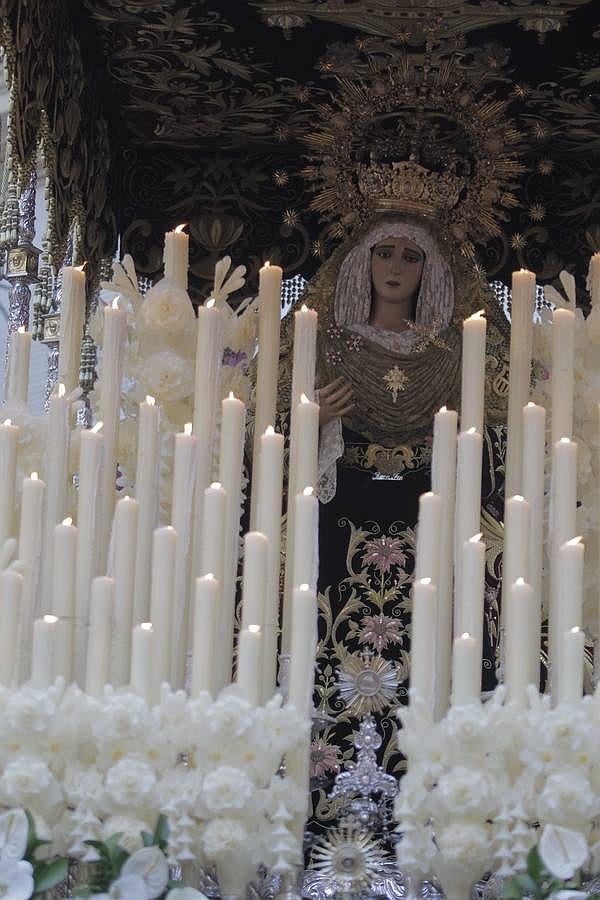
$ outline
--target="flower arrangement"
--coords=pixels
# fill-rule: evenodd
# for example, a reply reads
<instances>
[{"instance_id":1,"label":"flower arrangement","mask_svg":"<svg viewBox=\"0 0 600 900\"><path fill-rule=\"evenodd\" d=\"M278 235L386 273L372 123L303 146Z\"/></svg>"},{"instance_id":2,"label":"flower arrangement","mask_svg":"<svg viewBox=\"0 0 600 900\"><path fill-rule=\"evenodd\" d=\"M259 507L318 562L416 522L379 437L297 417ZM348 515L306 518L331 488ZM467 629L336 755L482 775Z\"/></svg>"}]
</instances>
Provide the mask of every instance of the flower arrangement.
<instances>
[{"instance_id":1,"label":"flower arrangement","mask_svg":"<svg viewBox=\"0 0 600 900\"><path fill-rule=\"evenodd\" d=\"M401 782L395 810L401 837L396 850L400 870L425 876L434 873L443 884L462 878L466 883L449 895L458 900L469 885L488 871L504 878L526 872L528 855L545 825L566 827L579 833L586 846L589 873L600 871L600 832L596 821L600 813L600 760L595 752L600 736L600 693L582 698L578 703L550 709L549 700L530 687L528 707L505 703L505 690L501 685L487 703L452 707L444 719L434 723L425 705L417 698L399 713L403 728L399 731L399 747L408 759L408 770Z\"/></svg>"},{"instance_id":2,"label":"flower arrangement","mask_svg":"<svg viewBox=\"0 0 600 900\"><path fill-rule=\"evenodd\" d=\"M588 848L584 837L579 832L553 825L546 825L542 832L538 845L528 853L526 873L507 879L503 887L503 900L523 900L526 896L537 900L600 900L600 894L579 890L581 883L580 870L588 860Z\"/></svg>"},{"instance_id":3,"label":"flower arrangement","mask_svg":"<svg viewBox=\"0 0 600 900\"><path fill-rule=\"evenodd\" d=\"M258 864L286 868L299 852L287 823L304 811L306 799L303 790L278 772L284 755L301 740L307 740L309 723L303 722L292 707L282 706L279 694L262 707L252 706L235 686L225 689L214 702L207 692L191 699L183 691L173 692L164 684L160 702L152 709L137 694L107 687L102 697L94 698L59 679L45 691L25 685L15 689L0 688L0 809L27 808L40 838L47 842L48 856L66 856L90 863L101 859L101 843L110 842L117 833L120 852L133 856L143 848L145 832L153 833L161 815L168 825L163 834L165 858L175 865L197 860L200 865L215 864L218 872L234 869L246 884L253 876Z\"/></svg>"}]
</instances>

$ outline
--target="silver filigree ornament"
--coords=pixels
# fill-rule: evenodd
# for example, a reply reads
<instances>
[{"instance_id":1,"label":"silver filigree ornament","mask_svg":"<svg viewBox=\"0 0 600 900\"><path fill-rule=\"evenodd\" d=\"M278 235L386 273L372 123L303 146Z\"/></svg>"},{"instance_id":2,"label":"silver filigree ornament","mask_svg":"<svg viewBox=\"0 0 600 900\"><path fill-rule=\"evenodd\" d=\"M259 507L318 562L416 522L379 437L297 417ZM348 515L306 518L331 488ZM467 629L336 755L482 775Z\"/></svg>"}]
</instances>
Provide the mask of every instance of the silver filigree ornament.
<instances>
[{"instance_id":1,"label":"silver filigree ornament","mask_svg":"<svg viewBox=\"0 0 600 900\"><path fill-rule=\"evenodd\" d=\"M380 873L388 857L380 848L373 834L355 825L343 825L331 830L326 837L313 847L312 856L312 869L317 875L335 885L336 893L345 896L356 896L369 888L371 883Z\"/></svg>"},{"instance_id":2,"label":"silver filigree ornament","mask_svg":"<svg viewBox=\"0 0 600 900\"><path fill-rule=\"evenodd\" d=\"M337 679L341 698L347 706L348 712L359 717L375 712L381 712L395 700L398 687L398 670L393 663L379 656L375 656L368 650L361 653L349 654L341 664Z\"/></svg>"}]
</instances>

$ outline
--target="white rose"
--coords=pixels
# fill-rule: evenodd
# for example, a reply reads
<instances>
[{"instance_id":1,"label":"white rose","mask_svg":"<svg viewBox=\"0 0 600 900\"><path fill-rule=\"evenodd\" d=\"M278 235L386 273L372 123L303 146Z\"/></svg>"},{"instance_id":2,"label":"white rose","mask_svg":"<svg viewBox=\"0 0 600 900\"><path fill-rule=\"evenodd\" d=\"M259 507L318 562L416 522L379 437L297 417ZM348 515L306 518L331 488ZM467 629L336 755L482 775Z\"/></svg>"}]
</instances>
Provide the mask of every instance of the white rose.
<instances>
[{"instance_id":1,"label":"white rose","mask_svg":"<svg viewBox=\"0 0 600 900\"><path fill-rule=\"evenodd\" d=\"M31 807L36 810L46 806L52 806L59 802L61 798L60 787L45 762L33 757L20 756L7 765L0 781L0 790L8 802L17 806Z\"/></svg>"},{"instance_id":2,"label":"white rose","mask_svg":"<svg viewBox=\"0 0 600 900\"><path fill-rule=\"evenodd\" d=\"M115 804L122 807L128 807L132 810L148 801L156 785L156 777L150 766L139 758L127 757L110 768L106 775L105 788L109 799Z\"/></svg>"},{"instance_id":3,"label":"white rose","mask_svg":"<svg viewBox=\"0 0 600 900\"><path fill-rule=\"evenodd\" d=\"M140 310L140 316L143 324L152 331L170 334L177 334L194 327L195 323L195 316L192 304L186 291L166 279L162 279L147 292Z\"/></svg>"},{"instance_id":4,"label":"white rose","mask_svg":"<svg viewBox=\"0 0 600 900\"><path fill-rule=\"evenodd\" d=\"M93 722L94 735L100 743L130 739L136 739L143 735L146 730L151 731L152 722L144 699L132 693L109 695L102 700Z\"/></svg>"},{"instance_id":5,"label":"white rose","mask_svg":"<svg viewBox=\"0 0 600 900\"><path fill-rule=\"evenodd\" d=\"M194 389L194 372L193 363L171 350L163 350L151 355L143 364L140 369L140 377L146 392L162 401L172 401L182 399L192 394Z\"/></svg>"},{"instance_id":6,"label":"white rose","mask_svg":"<svg viewBox=\"0 0 600 900\"><path fill-rule=\"evenodd\" d=\"M202 784L202 776L197 770L180 767L175 767L165 771L157 787L157 797L162 811L166 811L167 807L174 807L179 810L183 808L193 808L199 800Z\"/></svg>"},{"instance_id":7,"label":"white rose","mask_svg":"<svg viewBox=\"0 0 600 900\"><path fill-rule=\"evenodd\" d=\"M202 799L210 812L218 814L234 809L243 809L251 799L254 792L254 786L244 771L225 765L206 775L202 790Z\"/></svg>"},{"instance_id":8,"label":"white rose","mask_svg":"<svg viewBox=\"0 0 600 900\"><path fill-rule=\"evenodd\" d=\"M498 804L495 798L494 786L487 774L472 768L458 766L440 777L433 796L434 805L443 811L455 815L473 815L488 816Z\"/></svg>"},{"instance_id":9,"label":"white rose","mask_svg":"<svg viewBox=\"0 0 600 900\"><path fill-rule=\"evenodd\" d=\"M204 850L208 858L212 860L224 854L230 854L239 855L246 851L249 838L249 833L242 823L234 819L224 817L211 820L204 831L203 840Z\"/></svg>"},{"instance_id":10,"label":"white rose","mask_svg":"<svg viewBox=\"0 0 600 900\"><path fill-rule=\"evenodd\" d=\"M141 834L144 831L152 833L153 828L140 819L124 815L116 815L108 818L104 823L102 829L102 839L105 840L116 834L120 834L119 843L130 855L143 846L143 842Z\"/></svg>"},{"instance_id":11,"label":"white rose","mask_svg":"<svg viewBox=\"0 0 600 900\"><path fill-rule=\"evenodd\" d=\"M576 769L569 769L564 767L559 771L549 776L537 801L537 813L540 821L570 827L582 826L596 816L600 810L598 801L587 778Z\"/></svg>"},{"instance_id":12,"label":"white rose","mask_svg":"<svg viewBox=\"0 0 600 900\"><path fill-rule=\"evenodd\" d=\"M206 710L207 736L209 740L225 745L233 739L241 737L253 726L255 714L255 707L244 698L233 693L228 693L223 695Z\"/></svg>"},{"instance_id":13,"label":"white rose","mask_svg":"<svg viewBox=\"0 0 600 900\"><path fill-rule=\"evenodd\" d=\"M478 863L488 857L490 848L490 836L489 831L485 826L473 823L464 822L456 822L436 831L436 841L440 851L448 862L456 862L467 866Z\"/></svg>"},{"instance_id":14,"label":"white rose","mask_svg":"<svg viewBox=\"0 0 600 900\"><path fill-rule=\"evenodd\" d=\"M28 733L39 735L47 731L51 723L56 710L55 704L50 700L46 691L33 688L27 686L12 694L8 702L5 712L5 726L17 733L24 731Z\"/></svg>"}]
</instances>

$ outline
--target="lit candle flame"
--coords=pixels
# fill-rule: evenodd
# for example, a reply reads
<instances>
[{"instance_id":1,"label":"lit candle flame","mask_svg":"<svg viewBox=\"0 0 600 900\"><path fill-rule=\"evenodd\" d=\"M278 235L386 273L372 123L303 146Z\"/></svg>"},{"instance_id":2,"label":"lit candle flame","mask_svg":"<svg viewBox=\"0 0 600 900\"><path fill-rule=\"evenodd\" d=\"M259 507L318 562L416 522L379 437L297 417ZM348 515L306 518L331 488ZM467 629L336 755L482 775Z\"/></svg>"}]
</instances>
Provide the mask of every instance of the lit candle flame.
<instances>
[{"instance_id":1,"label":"lit candle flame","mask_svg":"<svg viewBox=\"0 0 600 900\"><path fill-rule=\"evenodd\" d=\"M518 577L515 583L519 585L523 585L526 583L524 578L522 577Z\"/></svg>"},{"instance_id":2,"label":"lit candle flame","mask_svg":"<svg viewBox=\"0 0 600 900\"><path fill-rule=\"evenodd\" d=\"M26 329L24 325L21 325L17 330L19 334L24 334Z\"/></svg>"},{"instance_id":3,"label":"lit candle flame","mask_svg":"<svg viewBox=\"0 0 600 900\"><path fill-rule=\"evenodd\" d=\"M472 319L480 319L485 317L485 309L481 309L473 314L468 318Z\"/></svg>"},{"instance_id":4,"label":"lit candle flame","mask_svg":"<svg viewBox=\"0 0 600 900\"><path fill-rule=\"evenodd\" d=\"M188 436L192 434L192 422L188 422L184 424L183 434L188 435Z\"/></svg>"},{"instance_id":5,"label":"lit candle flame","mask_svg":"<svg viewBox=\"0 0 600 900\"><path fill-rule=\"evenodd\" d=\"M82 265L73 267L78 271L82 272L84 271L87 264L87 261L84 261Z\"/></svg>"},{"instance_id":6,"label":"lit candle flame","mask_svg":"<svg viewBox=\"0 0 600 900\"><path fill-rule=\"evenodd\" d=\"M312 486L308 486L303 489L303 495L306 496L311 496L314 492L314 490Z\"/></svg>"},{"instance_id":7,"label":"lit candle flame","mask_svg":"<svg viewBox=\"0 0 600 900\"><path fill-rule=\"evenodd\" d=\"M260 626L255 624L253 624L248 626L248 631L255 634L259 634L261 630Z\"/></svg>"},{"instance_id":8,"label":"lit candle flame","mask_svg":"<svg viewBox=\"0 0 600 900\"><path fill-rule=\"evenodd\" d=\"M302 591L309 591L310 589L308 583L302 583L301 585L300 583L299 589Z\"/></svg>"},{"instance_id":9,"label":"lit candle flame","mask_svg":"<svg viewBox=\"0 0 600 900\"><path fill-rule=\"evenodd\" d=\"M12 425L12 421L10 418L6 418L8 419L5 419L3 424L6 425Z\"/></svg>"},{"instance_id":10,"label":"lit candle flame","mask_svg":"<svg viewBox=\"0 0 600 900\"><path fill-rule=\"evenodd\" d=\"M59 621L58 617L54 615L47 614L43 616L43 621L48 624L55 624Z\"/></svg>"},{"instance_id":11,"label":"lit candle flame","mask_svg":"<svg viewBox=\"0 0 600 900\"><path fill-rule=\"evenodd\" d=\"M63 519L61 524L65 526L71 526L73 521L72 518L73 517L65 517L67 518Z\"/></svg>"},{"instance_id":12,"label":"lit candle flame","mask_svg":"<svg viewBox=\"0 0 600 900\"><path fill-rule=\"evenodd\" d=\"M474 427L470 427L472 428L467 429L467 434L475 434L477 433L477 429Z\"/></svg>"},{"instance_id":13,"label":"lit candle flame","mask_svg":"<svg viewBox=\"0 0 600 900\"><path fill-rule=\"evenodd\" d=\"M210 484L210 488L213 489L221 489L222 486L220 482L214 482Z\"/></svg>"},{"instance_id":14,"label":"lit candle flame","mask_svg":"<svg viewBox=\"0 0 600 900\"><path fill-rule=\"evenodd\" d=\"M152 631L153 627L152 623L150 622L142 622L140 626L142 630L148 631Z\"/></svg>"},{"instance_id":15,"label":"lit candle flame","mask_svg":"<svg viewBox=\"0 0 600 900\"><path fill-rule=\"evenodd\" d=\"M301 307L301 312L308 312L308 308L306 304L304 302Z\"/></svg>"},{"instance_id":16,"label":"lit candle flame","mask_svg":"<svg viewBox=\"0 0 600 900\"><path fill-rule=\"evenodd\" d=\"M182 233L184 228L188 227L187 226L187 223L184 223L179 225L174 229L175 233Z\"/></svg>"},{"instance_id":17,"label":"lit candle flame","mask_svg":"<svg viewBox=\"0 0 600 900\"><path fill-rule=\"evenodd\" d=\"M211 572L202 577L206 580L215 580L215 575Z\"/></svg>"},{"instance_id":18,"label":"lit candle flame","mask_svg":"<svg viewBox=\"0 0 600 900\"><path fill-rule=\"evenodd\" d=\"M263 269L264 268L270 268L270 261L268 260L267 259L264 263Z\"/></svg>"},{"instance_id":19,"label":"lit candle flame","mask_svg":"<svg viewBox=\"0 0 600 900\"><path fill-rule=\"evenodd\" d=\"M32 472L30 476L30 480L38 481L38 474L35 470L34 472Z\"/></svg>"},{"instance_id":20,"label":"lit candle flame","mask_svg":"<svg viewBox=\"0 0 600 900\"><path fill-rule=\"evenodd\" d=\"M215 298L212 297L207 300L206 305L207 308L212 308L214 307L216 302Z\"/></svg>"},{"instance_id":21,"label":"lit candle flame","mask_svg":"<svg viewBox=\"0 0 600 900\"><path fill-rule=\"evenodd\" d=\"M230 391L229 394L228 399L231 400L235 399L235 397L233 391Z\"/></svg>"},{"instance_id":22,"label":"lit candle flame","mask_svg":"<svg viewBox=\"0 0 600 900\"><path fill-rule=\"evenodd\" d=\"M517 495L514 495L512 499L519 502L522 502L526 499L521 495Z\"/></svg>"},{"instance_id":23,"label":"lit candle flame","mask_svg":"<svg viewBox=\"0 0 600 900\"><path fill-rule=\"evenodd\" d=\"M119 309L119 302L118 304L119 297L115 297L112 302L111 304L111 308L114 309Z\"/></svg>"},{"instance_id":24,"label":"lit candle flame","mask_svg":"<svg viewBox=\"0 0 600 900\"><path fill-rule=\"evenodd\" d=\"M469 632L465 632L461 634L461 637L462 639L467 638L471 638L471 634Z\"/></svg>"},{"instance_id":25,"label":"lit candle flame","mask_svg":"<svg viewBox=\"0 0 600 900\"><path fill-rule=\"evenodd\" d=\"M265 431L266 436L267 435L271 435L275 434L275 431L272 425L268 425Z\"/></svg>"},{"instance_id":26,"label":"lit candle flame","mask_svg":"<svg viewBox=\"0 0 600 900\"><path fill-rule=\"evenodd\" d=\"M480 542L483 536L482 532L477 534L473 535L469 540L470 543L476 543Z\"/></svg>"},{"instance_id":27,"label":"lit candle flame","mask_svg":"<svg viewBox=\"0 0 600 900\"><path fill-rule=\"evenodd\" d=\"M154 397L150 395L146 395L145 403L150 406L155 406L155 399Z\"/></svg>"},{"instance_id":28,"label":"lit candle flame","mask_svg":"<svg viewBox=\"0 0 600 900\"><path fill-rule=\"evenodd\" d=\"M566 444L570 444L571 442L570 438L568 437L564 437L560 438L560 443Z\"/></svg>"},{"instance_id":29,"label":"lit candle flame","mask_svg":"<svg viewBox=\"0 0 600 900\"><path fill-rule=\"evenodd\" d=\"M66 389L65 384L61 382L58 386L58 397L62 397L66 394Z\"/></svg>"},{"instance_id":30,"label":"lit candle flame","mask_svg":"<svg viewBox=\"0 0 600 900\"><path fill-rule=\"evenodd\" d=\"M428 585L432 583L432 581L431 577L426 577L419 579L419 583L422 584Z\"/></svg>"},{"instance_id":31,"label":"lit candle flame","mask_svg":"<svg viewBox=\"0 0 600 900\"><path fill-rule=\"evenodd\" d=\"M445 405L441 407L439 411L441 413L445 413L447 411L447 407Z\"/></svg>"},{"instance_id":32,"label":"lit candle flame","mask_svg":"<svg viewBox=\"0 0 600 900\"><path fill-rule=\"evenodd\" d=\"M581 630L579 626L576 626L570 629L570 630L572 634L575 634L580 632L580 630Z\"/></svg>"},{"instance_id":33,"label":"lit candle flame","mask_svg":"<svg viewBox=\"0 0 600 900\"><path fill-rule=\"evenodd\" d=\"M575 546L581 543L582 543L583 539L582 536L578 536L574 538L567 541L566 543L569 545Z\"/></svg>"},{"instance_id":34,"label":"lit candle flame","mask_svg":"<svg viewBox=\"0 0 600 900\"><path fill-rule=\"evenodd\" d=\"M94 425L92 429L91 428L92 433L97 433L101 430L103 426L103 423L104 422L100 421Z\"/></svg>"},{"instance_id":35,"label":"lit candle flame","mask_svg":"<svg viewBox=\"0 0 600 900\"><path fill-rule=\"evenodd\" d=\"M307 396L303 393L302 395L301 393L300 401L302 404L306 404L310 402Z\"/></svg>"}]
</instances>

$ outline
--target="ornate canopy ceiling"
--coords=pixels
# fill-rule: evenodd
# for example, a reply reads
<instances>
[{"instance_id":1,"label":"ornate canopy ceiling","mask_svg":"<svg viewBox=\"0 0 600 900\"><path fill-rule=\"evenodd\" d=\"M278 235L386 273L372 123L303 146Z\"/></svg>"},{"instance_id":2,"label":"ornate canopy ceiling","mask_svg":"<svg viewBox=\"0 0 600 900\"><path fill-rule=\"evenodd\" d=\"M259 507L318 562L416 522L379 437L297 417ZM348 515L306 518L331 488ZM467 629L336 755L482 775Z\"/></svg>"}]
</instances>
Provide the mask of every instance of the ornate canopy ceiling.
<instances>
[{"instance_id":1,"label":"ornate canopy ceiling","mask_svg":"<svg viewBox=\"0 0 600 900\"><path fill-rule=\"evenodd\" d=\"M315 107L326 102L339 79L370 70L374 60L393 62L406 53L415 66L434 66L450 59L465 79L487 78L494 95L510 102L510 112L520 131L526 172L521 178L518 207L512 211L502 236L479 248L480 260L491 275L505 275L518 264L534 267L542 279L552 280L565 265L575 269L600 241L600 16L597 0L421 0L82 0L0 0L14 32L16 6L21 16L67 22L79 47L88 89L106 121L111 158L109 203L116 214L123 249L133 253L139 268L151 276L161 268L163 230L182 222L190 224L193 283L200 297L218 256L227 253L256 269L264 258L281 259L288 273L310 274L329 248L324 239L324 226L309 209L308 186L303 176L305 140L317 123ZM38 45L28 78L43 76L42 53ZM61 69L54 59L49 77L55 78ZM91 144L81 153L97 153L100 146ZM65 43L65 25L57 30Z\"/></svg>"}]
</instances>

